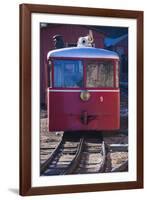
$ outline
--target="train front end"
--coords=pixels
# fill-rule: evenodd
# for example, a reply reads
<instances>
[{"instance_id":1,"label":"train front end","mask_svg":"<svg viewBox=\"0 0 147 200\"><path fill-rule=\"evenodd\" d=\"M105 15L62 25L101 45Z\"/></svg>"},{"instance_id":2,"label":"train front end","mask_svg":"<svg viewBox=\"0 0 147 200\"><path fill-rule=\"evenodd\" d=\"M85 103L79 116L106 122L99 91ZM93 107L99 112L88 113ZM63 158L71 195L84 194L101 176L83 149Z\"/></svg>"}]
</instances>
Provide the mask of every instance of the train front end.
<instances>
[{"instance_id":1,"label":"train front end","mask_svg":"<svg viewBox=\"0 0 147 200\"><path fill-rule=\"evenodd\" d=\"M65 48L52 51L48 53L49 73L48 101L48 117L49 131L84 131L93 130L97 131L108 130L115 130L119 129L120 125L120 101L119 78L119 58L117 54L113 52L107 50L90 47L74 47L70 48Z\"/></svg>"}]
</instances>

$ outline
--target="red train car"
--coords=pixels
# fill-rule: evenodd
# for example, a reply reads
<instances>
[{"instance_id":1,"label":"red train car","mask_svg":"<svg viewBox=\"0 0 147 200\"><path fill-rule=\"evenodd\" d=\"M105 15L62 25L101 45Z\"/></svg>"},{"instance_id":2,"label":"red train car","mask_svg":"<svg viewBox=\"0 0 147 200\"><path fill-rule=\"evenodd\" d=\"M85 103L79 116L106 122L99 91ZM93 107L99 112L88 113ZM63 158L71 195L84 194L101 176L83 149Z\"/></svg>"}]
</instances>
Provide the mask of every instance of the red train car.
<instances>
[{"instance_id":1,"label":"red train car","mask_svg":"<svg viewBox=\"0 0 147 200\"><path fill-rule=\"evenodd\" d=\"M91 47L73 47L69 48L65 48L54 50L49 52L47 57L49 65L49 76L48 99L48 115L49 131L76 131L80 130L84 131L91 130L115 130L119 129L120 125L120 101L119 78L119 59L118 55L114 52L102 49Z\"/></svg>"}]
</instances>

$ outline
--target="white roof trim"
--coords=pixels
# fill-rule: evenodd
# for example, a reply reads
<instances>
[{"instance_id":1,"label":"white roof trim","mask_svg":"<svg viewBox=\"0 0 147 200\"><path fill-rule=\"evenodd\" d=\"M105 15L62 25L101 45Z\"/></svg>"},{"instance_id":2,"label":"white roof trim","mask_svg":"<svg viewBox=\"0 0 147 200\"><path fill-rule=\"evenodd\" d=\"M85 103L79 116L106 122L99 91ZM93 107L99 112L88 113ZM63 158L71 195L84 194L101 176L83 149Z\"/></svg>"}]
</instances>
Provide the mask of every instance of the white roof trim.
<instances>
[{"instance_id":1,"label":"white roof trim","mask_svg":"<svg viewBox=\"0 0 147 200\"><path fill-rule=\"evenodd\" d=\"M90 47L73 47L69 48L65 48L49 51L47 55L47 59L49 59L51 57L61 57L65 58L63 57L78 58L106 58L115 59L119 59L119 58L118 54L112 51L107 50L98 48Z\"/></svg>"}]
</instances>

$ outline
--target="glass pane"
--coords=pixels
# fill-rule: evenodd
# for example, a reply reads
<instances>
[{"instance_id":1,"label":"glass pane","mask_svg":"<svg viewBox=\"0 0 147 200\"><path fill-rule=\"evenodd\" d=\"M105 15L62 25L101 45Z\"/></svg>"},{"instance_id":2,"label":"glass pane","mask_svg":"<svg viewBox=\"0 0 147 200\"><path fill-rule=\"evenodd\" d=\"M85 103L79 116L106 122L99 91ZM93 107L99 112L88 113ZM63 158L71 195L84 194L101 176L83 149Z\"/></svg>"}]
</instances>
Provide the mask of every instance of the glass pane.
<instances>
[{"instance_id":1,"label":"glass pane","mask_svg":"<svg viewBox=\"0 0 147 200\"><path fill-rule=\"evenodd\" d=\"M73 88L78 88L83 87L83 68L82 61L66 60L57 60L59 61L54 61L54 87L58 87Z\"/></svg>"},{"instance_id":2,"label":"glass pane","mask_svg":"<svg viewBox=\"0 0 147 200\"><path fill-rule=\"evenodd\" d=\"M86 86L89 87L113 87L114 85L114 81L113 66L112 62L108 61L99 62L101 61L97 62L94 62L88 63L86 70L87 71Z\"/></svg>"}]
</instances>

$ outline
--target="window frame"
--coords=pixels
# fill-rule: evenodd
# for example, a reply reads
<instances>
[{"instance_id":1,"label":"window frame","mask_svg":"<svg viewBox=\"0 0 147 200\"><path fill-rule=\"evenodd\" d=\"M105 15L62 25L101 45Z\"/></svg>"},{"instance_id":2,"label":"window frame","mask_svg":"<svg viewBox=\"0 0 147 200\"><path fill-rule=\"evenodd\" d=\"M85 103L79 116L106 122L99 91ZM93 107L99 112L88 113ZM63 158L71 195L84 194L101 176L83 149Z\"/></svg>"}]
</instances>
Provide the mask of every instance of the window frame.
<instances>
[{"instance_id":1,"label":"window frame","mask_svg":"<svg viewBox=\"0 0 147 200\"><path fill-rule=\"evenodd\" d=\"M120 86L120 60L115 60L115 88L119 88ZM118 84L116 83L116 79L118 79ZM118 69L116 69L117 66ZM117 76L118 76L118 77L117 78Z\"/></svg>"},{"instance_id":2,"label":"window frame","mask_svg":"<svg viewBox=\"0 0 147 200\"><path fill-rule=\"evenodd\" d=\"M56 57L55 59L55 57L51 59L52 61L52 87L49 88L51 88L61 90L75 90L79 89L79 90L84 88L84 63L83 59L75 58L71 58L67 57L69 58L63 57ZM83 66L83 87L55 87L54 80L54 61L56 61L57 60L61 60L66 61L64 60L69 61L81 61L81 62Z\"/></svg>"},{"instance_id":3,"label":"window frame","mask_svg":"<svg viewBox=\"0 0 147 200\"><path fill-rule=\"evenodd\" d=\"M114 89L116 86L116 68L115 64L116 66L115 62L117 62L113 59L105 58L98 58L96 59L92 59L86 60L85 66L84 70L85 68L85 77L86 75L85 80L85 88L90 89ZM109 87L87 87L87 83L86 85L87 81L87 66L89 63L93 63L104 62L104 61L108 61L112 62L113 66L113 86Z\"/></svg>"},{"instance_id":4,"label":"window frame","mask_svg":"<svg viewBox=\"0 0 147 200\"><path fill-rule=\"evenodd\" d=\"M53 82L53 79L52 81L53 76L52 75L53 65L51 64L53 64L52 60L49 59L47 63L47 83L49 88L52 88L53 84L52 86Z\"/></svg>"},{"instance_id":5,"label":"window frame","mask_svg":"<svg viewBox=\"0 0 147 200\"><path fill-rule=\"evenodd\" d=\"M116 86L116 64L118 61L118 71L120 70L119 59L109 58L85 58L79 57L75 58L71 57L53 57L49 59L52 63L52 87L48 87L50 88L60 90L94 90L99 89L99 90L103 89L101 90L108 89L106 90L111 89L109 90L113 89L117 89L119 88L119 84L117 88ZM69 60L81 61L83 65L83 87L55 87L54 84L54 61L56 60L66 60L71 61ZM95 62L102 61L111 61L113 64L113 87L87 87L86 84L87 74L86 67L89 62L91 62L91 61ZM118 75L118 82L119 80L119 73Z\"/></svg>"}]
</instances>

